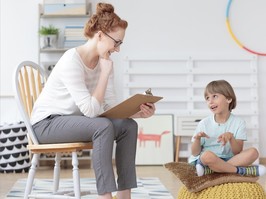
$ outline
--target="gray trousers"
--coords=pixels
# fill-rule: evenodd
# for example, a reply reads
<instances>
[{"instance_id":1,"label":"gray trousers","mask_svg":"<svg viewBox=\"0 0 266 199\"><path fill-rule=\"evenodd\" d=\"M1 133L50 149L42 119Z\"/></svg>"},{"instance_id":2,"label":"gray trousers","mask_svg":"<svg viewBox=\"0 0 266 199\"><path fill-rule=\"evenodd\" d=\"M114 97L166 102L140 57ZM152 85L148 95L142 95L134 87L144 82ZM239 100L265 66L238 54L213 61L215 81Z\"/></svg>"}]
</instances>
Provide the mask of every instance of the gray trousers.
<instances>
[{"instance_id":1,"label":"gray trousers","mask_svg":"<svg viewBox=\"0 0 266 199\"><path fill-rule=\"evenodd\" d=\"M53 115L33 125L34 130L37 138L40 143L61 143L68 142L91 141L93 142L92 162L96 178L98 195L106 194L105 193L129 189L137 187L135 164L137 134L137 123L132 119L111 119L98 117L96 118L90 118L83 116L77 116L73 115L67 116ZM115 160L117 172L117 187L112 163L112 154L114 139L116 143Z\"/></svg>"}]
</instances>

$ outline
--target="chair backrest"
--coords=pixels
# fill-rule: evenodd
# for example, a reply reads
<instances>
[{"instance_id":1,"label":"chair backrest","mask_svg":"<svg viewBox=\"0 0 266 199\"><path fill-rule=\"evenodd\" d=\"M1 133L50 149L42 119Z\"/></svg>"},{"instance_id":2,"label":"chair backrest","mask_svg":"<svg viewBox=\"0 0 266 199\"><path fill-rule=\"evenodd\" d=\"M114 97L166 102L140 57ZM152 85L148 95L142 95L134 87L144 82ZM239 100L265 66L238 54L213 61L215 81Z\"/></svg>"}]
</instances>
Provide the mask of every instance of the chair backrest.
<instances>
[{"instance_id":1,"label":"chair backrest","mask_svg":"<svg viewBox=\"0 0 266 199\"><path fill-rule=\"evenodd\" d=\"M19 110L26 126L28 133L29 140L29 144L33 143L34 144L38 144L38 141L33 130L30 122L30 118L33 106L37 98L40 94L45 83L47 78L46 74L42 68L37 64L33 62L29 61L24 61L18 65L15 71L14 75L13 84L14 82L15 99L18 105Z\"/></svg>"}]
</instances>

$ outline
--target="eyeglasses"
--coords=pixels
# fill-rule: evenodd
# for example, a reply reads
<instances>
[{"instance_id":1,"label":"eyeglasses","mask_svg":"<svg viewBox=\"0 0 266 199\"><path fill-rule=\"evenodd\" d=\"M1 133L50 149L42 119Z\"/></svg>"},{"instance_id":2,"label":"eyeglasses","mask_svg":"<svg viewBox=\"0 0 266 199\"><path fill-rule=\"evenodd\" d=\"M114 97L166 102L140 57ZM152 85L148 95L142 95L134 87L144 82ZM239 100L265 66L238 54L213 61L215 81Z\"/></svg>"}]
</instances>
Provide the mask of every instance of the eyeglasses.
<instances>
[{"instance_id":1,"label":"eyeglasses","mask_svg":"<svg viewBox=\"0 0 266 199\"><path fill-rule=\"evenodd\" d=\"M116 40L108 34L104 32L103 33L110 38L115 42L114 47L116 48L120 46L123 42L120 40Z\"/></svg>"}]
</instances>

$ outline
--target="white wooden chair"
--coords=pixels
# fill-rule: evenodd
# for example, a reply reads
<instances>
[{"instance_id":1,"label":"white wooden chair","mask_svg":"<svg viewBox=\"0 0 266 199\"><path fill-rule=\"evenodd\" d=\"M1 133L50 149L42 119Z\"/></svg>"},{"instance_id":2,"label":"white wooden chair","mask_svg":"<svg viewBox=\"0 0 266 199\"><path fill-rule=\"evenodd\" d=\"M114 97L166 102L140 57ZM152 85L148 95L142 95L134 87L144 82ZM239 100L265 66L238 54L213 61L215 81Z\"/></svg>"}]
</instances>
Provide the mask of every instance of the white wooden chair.
<instances>
[{"instance_id":1,"label":"white wooden chair","mask_svg":"<svg viewBox=\"0 0 266 199\"><path fill-rule=\"evenodd\" d=\"M176 149L175 162L178 162L179 160L179 155L181 139L183 137L192 137L197 126L199 121L205 117L201 116L185 116L183 117L178 117L177 120L177 124L176 141Z\"/></svg>"},{"instance_id":2,"label":"white wooden chair","mask_svg":"<svg viewBox=\"0 0 266 199\"><path fill-rule=\"evenodd\" d=\"M19 110L22 116L28 132L28 148L32 156L31 162L31 166L29 172L25 190L24 199L27 199L32 197L37 198L72 198L81 199L80 180L78 166L78 159L77 152L84 149L92 149L92 143L90 142L69 143L51 144L39 144L36 138L29 119L31 114L33 105L37 98L41 92L47 78L42 68L35 63L30 61L24 61L18 65L15 71L14 76L14 82L15 98L18 105ZM39 160L40 154L50 153L55 152L55 159L53 183L53 194L45 194L35 195L31 194L34 179ZM66 153L72 153L73 179L73 188L72 193L59 192L60 168L61 153Z\"/></svg>"}]
</instances>

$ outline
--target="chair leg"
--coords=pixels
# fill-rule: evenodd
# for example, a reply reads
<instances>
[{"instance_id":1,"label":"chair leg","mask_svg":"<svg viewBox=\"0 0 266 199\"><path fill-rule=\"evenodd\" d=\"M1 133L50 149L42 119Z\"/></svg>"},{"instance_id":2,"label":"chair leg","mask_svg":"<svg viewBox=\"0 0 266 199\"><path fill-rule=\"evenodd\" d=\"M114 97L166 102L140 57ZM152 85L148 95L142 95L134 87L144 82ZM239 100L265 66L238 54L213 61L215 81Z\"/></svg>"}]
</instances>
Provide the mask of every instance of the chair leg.
<instances>
[{"instance_id":1,"label":"chair leg","mask_svg":"<svg viewBox=\"0 0 266 199\"><path fill-rule=\"evenodd\" d=\"M54 172L53 181L54 185L53 183L53 193L56 193L57 192L59 188L60 172L60 167L61 157L61 153L56 153L55 158Z\"/></svg>"},{"instance_id":2,"label":"chair leg","mask_svg":"<svg viewBox=\"0 0 266 199\"><path fill-rule=\"evenodd\" d=\"M31 165L28 175L26 186L24 194L24 199L28 199L28 195L31 193L32 189L32 187L36 171L36 166L37 168L39 158L39 154L33 154L32 160L31 161Z\"/></svg>"},{"instance_id":3,"label":"chair leg","mask_svg":"<svg viewBox=\"0 0 266 199\"><path fill-rule=\"evenodd\" d=\"M94 150L90 149L90 168L93 169L92 156L93 151Z\"/></svg>"},{"instance_id":4,"label":"chair leg","mask_svg":"<svg viewBox=\"0 0 266 199\"><path fill-rule=\"evenodd\" d=\"M72 173L73 177L74 190L75 196L76 199L80 199L80 175L79 177L78 159L77 152L72 152L72 163L73 169Z\"/></svg>"}]
</instances>

